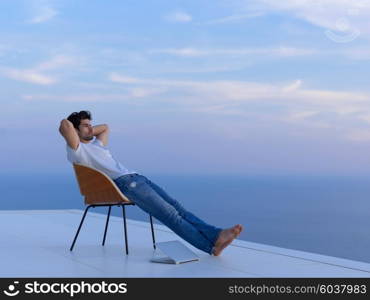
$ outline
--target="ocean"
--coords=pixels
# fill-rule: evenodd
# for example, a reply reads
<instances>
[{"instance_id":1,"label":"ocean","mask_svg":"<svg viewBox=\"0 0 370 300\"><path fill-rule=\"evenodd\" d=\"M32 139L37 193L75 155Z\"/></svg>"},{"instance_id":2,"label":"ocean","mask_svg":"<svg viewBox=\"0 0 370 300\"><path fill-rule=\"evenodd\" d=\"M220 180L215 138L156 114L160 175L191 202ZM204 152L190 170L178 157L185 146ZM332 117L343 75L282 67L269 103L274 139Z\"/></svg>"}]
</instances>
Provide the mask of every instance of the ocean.
<instances>
[{"instance_id":1,"label":"ocean","mask_svg":"<svg viewBox=\"0 0 370 300\"><path fill-rule=\"evenodd\" d=\"M226 176L222 175L171 175L143 174L164 189L187 209L208 223L224 228L239 223L243 224L245 229L238 239L281 247L356 260L370 263L370 177L318 176L262 176L240 175ZM83 199L79 192L77 182L72 173L60 174L50 174L37 173L17 175L0 174L0 187L2 198L0 210L29 209L69 209L73 208L84 209ZM148 215L136 206L126 208L127 218L149 221ZM122 212L118 207L114 207L111 214L121 216ZM107 208L94 208L95 212L106 214Z\"/></svg>"}]
</instances>

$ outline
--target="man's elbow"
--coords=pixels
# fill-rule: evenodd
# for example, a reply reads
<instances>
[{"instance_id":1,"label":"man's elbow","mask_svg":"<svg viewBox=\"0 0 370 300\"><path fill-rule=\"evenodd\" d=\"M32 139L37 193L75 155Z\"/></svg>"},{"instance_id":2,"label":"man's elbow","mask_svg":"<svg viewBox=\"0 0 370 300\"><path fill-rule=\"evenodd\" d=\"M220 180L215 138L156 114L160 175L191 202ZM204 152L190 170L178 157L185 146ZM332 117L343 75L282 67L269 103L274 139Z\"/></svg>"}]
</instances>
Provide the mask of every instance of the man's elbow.
<instances>
[{"instance_id":1,"label":"man's elbow","mask_svg":"<svg viewBox=\"0 0 370 300\"><path fill-rule=\"evenodd\" d=\"M61 124L59 127L59 132L63 137L64 135L65 129L64 128Z\"/></svg>"},{"instance_id":2,"label":"man's elbow","mask_svg":"<svg viewBox=\"0 0 370 300\"><path fill-rule=\"evenodd\" d=\"M60 123L59 130L59 131L61 134L64 126L63 125L63 119Z\"/></svg>"},{"instance_id":3,"label":"man's elbow","mask_svg":"<svg viewBox=\"0 0 370 300\"><path fill-rule=\"evenodd\" d=\"M59 131L63 136L63 133L69 128L71 124L70 121L66 120L68 119L64 119L60 122Z\"/></svg>"}]
</instances>

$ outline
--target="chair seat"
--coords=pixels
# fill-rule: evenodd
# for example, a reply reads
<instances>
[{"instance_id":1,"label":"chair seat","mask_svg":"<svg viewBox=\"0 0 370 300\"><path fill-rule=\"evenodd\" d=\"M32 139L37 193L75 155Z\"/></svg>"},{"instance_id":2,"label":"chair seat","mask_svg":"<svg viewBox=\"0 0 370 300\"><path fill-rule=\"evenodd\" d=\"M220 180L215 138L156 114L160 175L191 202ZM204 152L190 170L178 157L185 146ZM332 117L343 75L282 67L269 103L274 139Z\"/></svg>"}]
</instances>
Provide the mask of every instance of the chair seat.
<instances>
[{"instance_id":1,"label":"chair seat","mask_svg":"<svg viewBox=\"0 0 370 300\"><path fill-rule=\"evenodd\" d=\"M84 196L85 204L87 205L79 226L69 251L72 251L89 208L97 206L109 206L108 210L102 245L104 247L111 210L111 206L121 206L123 215L126 254L128 254L128 247L126 223L125 205L135 205L135 203L131 201L122 193L113 180L104 173L98 170L85 165L73 163L73 166L81 194ZM150 219L153 243L153 248L156 249L154 231L152 216L149 214Z\"/></svg>"},{"instance_id":2,"label":"chair seat","mask_svg":"<svg viewBox=\"0 0 370 300\"><path fill-rule=\"evenodd\" d=\"M119 206L123 204L128 205L135 205L135 203L131 201L127 201L111 202L103 202L103 201L101 202L97 201L93 203L86 203L85 201L85 205L90 205L95 206L93 205L99 206L99 205L103 206L107 206L111 205L112 206L116 205Z\"/></svg>"}]
</instances>

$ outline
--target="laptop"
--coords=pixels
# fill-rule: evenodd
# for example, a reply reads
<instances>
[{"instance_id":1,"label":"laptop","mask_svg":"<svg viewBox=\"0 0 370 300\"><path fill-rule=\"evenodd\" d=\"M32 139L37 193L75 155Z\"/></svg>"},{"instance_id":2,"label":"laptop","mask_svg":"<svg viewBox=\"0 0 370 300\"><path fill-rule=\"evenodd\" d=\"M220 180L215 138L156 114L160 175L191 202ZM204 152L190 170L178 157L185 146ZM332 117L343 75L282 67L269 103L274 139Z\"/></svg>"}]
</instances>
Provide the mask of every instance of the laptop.
<instances>
[{"instance_id":1,"label":"laptop","mask_svg":"<svg viewBox=\"0 0 370 300\"><path fill-rule=\"evenodd\" d=\"M194 261L198 261L199 257L178 240L174 240L176 241L171 241L156 243L156 248L160 250L161 254L156 251L153 257L150 261L159 263L178 264Z\"/></svg>"}]
</instances>

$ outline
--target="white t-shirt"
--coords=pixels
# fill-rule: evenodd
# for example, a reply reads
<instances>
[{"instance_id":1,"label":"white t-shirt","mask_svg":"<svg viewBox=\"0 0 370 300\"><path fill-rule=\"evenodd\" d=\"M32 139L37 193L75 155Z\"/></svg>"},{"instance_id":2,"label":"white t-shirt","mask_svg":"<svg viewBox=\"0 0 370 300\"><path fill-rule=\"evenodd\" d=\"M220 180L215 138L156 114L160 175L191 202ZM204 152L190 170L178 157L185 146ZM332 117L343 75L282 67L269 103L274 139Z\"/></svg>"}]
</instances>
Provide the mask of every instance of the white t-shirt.
<instances>
[{"instance_id":1,"label":"white t-shirt","mask_svg":"<svg viewBox=\"0 0 370 300\"><path fill-rule=\"evenodd\" d=\"M72 163L78 163L86 165L95 168L109 176L110 178L115 179L123 175L127 174L138 173L138 172L130 170L124 167L121 163L114 159L107 147L103 146L103 143L99 139L95 138L92 142L86 143L80 142L78 148L75 150L70 147L67 142L66 148L67 150L67 159Z\"/></svg>"}]
</instances>

